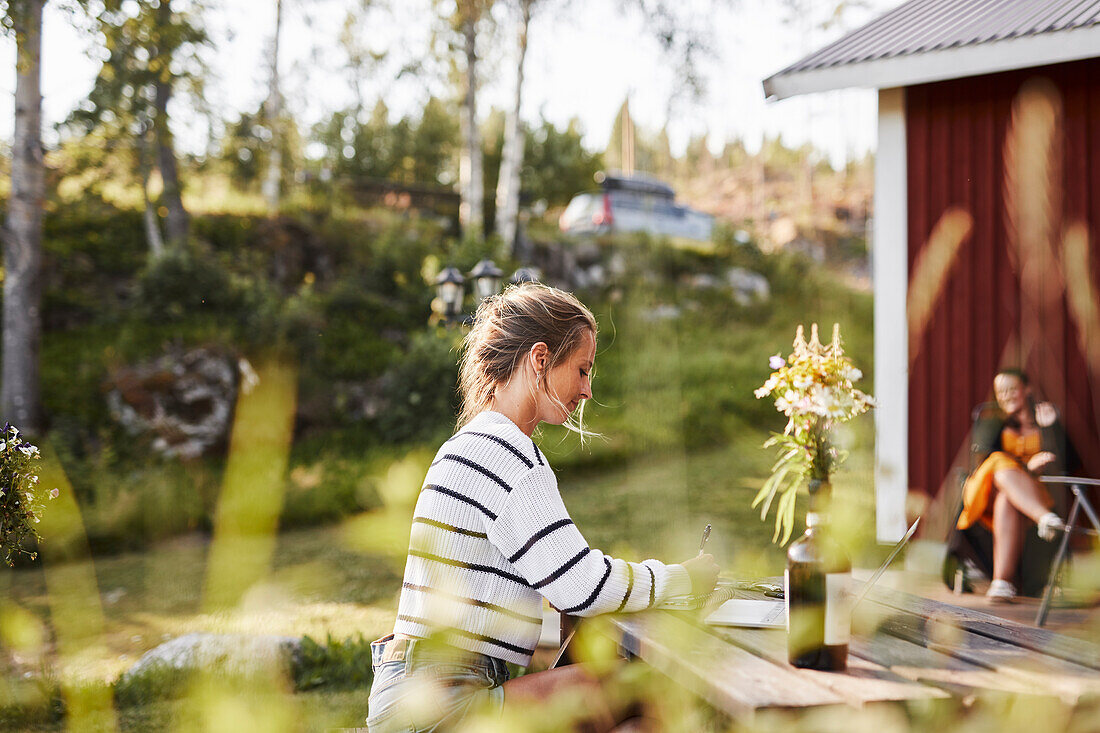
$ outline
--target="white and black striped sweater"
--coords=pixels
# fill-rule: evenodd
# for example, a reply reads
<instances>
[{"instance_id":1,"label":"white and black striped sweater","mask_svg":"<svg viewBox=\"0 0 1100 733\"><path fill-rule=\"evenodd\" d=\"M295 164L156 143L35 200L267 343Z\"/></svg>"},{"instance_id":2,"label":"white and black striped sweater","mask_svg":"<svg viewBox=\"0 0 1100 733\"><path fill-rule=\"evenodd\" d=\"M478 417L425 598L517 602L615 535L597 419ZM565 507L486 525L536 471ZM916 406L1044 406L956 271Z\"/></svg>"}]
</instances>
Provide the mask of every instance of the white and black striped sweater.
<instances>
[{"instance_id":1,"label":"white and black striped sweater","mask_svg":"<svg viewBox=\"0 0 1100 733\"><path fill-rule=\"evenodd\" d=\"M570 518L562 501L554 473L532 440L504 415L489 411L480 414L441 447L425 479L415 510L395 632L421 638L445 630L452 644L526 667L537 644L541 627L541 597L570 615L587 616L610 612L645 610L672 596L691 593L691 579L682 565L667 565L656 560L633 563L610 557L589 546Z\"/></svg>"}]
</instances>

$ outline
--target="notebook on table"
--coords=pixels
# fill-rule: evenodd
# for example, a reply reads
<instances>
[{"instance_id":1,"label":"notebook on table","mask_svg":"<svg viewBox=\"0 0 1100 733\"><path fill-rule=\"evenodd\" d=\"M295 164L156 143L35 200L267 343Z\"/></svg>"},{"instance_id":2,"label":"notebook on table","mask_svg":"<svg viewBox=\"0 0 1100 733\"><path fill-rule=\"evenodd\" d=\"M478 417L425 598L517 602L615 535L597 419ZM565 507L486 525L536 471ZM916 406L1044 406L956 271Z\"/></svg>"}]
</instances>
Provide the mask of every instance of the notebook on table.
<instances>
[{"instance_id":1,"label":"notebook on table","mask_svg":"<svg viewBox=\"0 0 1100 733\"><path fill-rule=\"evenodd\" d=\"M784 627L786 623L785 601L768 599L767 600L738 598L727 600L705 618L705 623L712 625L758 628L775 628Z\"/></svg>"},{"instance_id":2,"label":"notebook on table","mask_svg":"<svg viewBox=\"0 0 1100 733\"><path fill-rule=\"evenodd\" d=\"M719 605L705 617L705 622L712 625L719 625L760 628L785 627L786 623L785 600L737 598L731 597ZM860 603L914 534L920 520L919 516L903 537L894 547L885 560L866 583L852 605L853 609ZM732 585L735 594L738 589L756 590L766 584L733 581ZM765 591L765 595L777 595L773 593ZM706 609L711 606L699 606Z\"/></svg>"},{"instance_id":3,"label":"notebook on table","mask_svg":"<svg viewBox=\"0 0 1100 733\"><path fill-rule=\"evenodd\" d=\"M736 596L739 589L743 589L743 582L719 578L713 590L706 594L693 594L670 597L656 607L665 610L696 610L717 607Z\"/></svg>"}]
</instances>

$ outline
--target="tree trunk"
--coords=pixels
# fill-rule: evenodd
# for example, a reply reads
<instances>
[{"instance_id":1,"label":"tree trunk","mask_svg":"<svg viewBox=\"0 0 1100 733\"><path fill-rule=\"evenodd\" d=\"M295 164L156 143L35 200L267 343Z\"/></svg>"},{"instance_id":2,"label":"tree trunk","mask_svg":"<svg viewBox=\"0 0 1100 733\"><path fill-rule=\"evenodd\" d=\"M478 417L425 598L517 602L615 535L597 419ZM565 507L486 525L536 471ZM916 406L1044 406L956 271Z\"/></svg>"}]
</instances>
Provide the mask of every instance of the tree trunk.
<instances>
[{"instance_id":1,"label":"tree trunk","mask_svg":"<svg viewBox=\"0 0 1100 733\"><path fill-rule=\"evenodd\" d=\"M482 154L480 136L477 120L477 70L476 37L477 13L472 9L464 9L462 0L458 0L458 10L461 15L461 23L464 40L464 52L466 63L466 87L461 118L463 147L460 158L460 189L462 194L459 215L464 235L478 237L484 233Z\"/></svg>"},{"instance_id":2,"label":"tree trunk","mask_svg":"<svg viewBox=\"0 0 1100 733\"><path fill-rule=\"evenodd\" d=\"M265 108L268 129L271 134L269 145L269 155L266 175L262 185L262 192L270 214L275 214L279 208L282 161L282 134L281 124L282 102L278 69L279 55L279 44L282 16L282 0L276 0L276 19L269 93Z\"/></svg>"},{"instance_id":3,"label":"tree trunk","mask_svg":"<svg viewBox=\"0 0 1100 733\"><path fill-rule=\"evenodd\" d=\"M154 202L149 198L149 180L152 165L150 159L152 153L151 148L152 144L150 130L143 126L139 143L139 166L144 205L143 220L149 252L150 259L157 259L164 254L164 243Z\"/></svg>"},{"instance_id":4,"label":"tree trunk","mask_svg":"<svg viewBox=\"0 0 1100 733\"><path fill-rule=\"evenodd\" d=\"M156 115L154 119L154 128L156 140L158 164L163 182L162 199L167 210L166 223L167 235L169 246L181 247L187 242L189 231L189 218L181 200L181 189L172 133L169 126L168 108L172 91L172 78L170 70L170 59L163 59L162 70L155 84L155 97ZM170 0L161 0L158 9L158 21L162 28L170 26L172 14Z\"/></svg>"},{"instance_id":5,"label":"tree trunk","mask_svg":"<svg viewBox=\"0 0 1100 733\"><path fill-rule=\"evenodd\" d=\"M2 418L33 434L42 429L39 391L39 350L41 327L41 277L42 217L45 183L41 131L41 37L44 0L20 0L8 6L14 21L17 43L14 137L12 153L11 191L3 245L4 267L2 386L0 390L0 407Z\"/></svg>"},{"instance_id":6,"label":"tree trunk","mask_svg":"<svg viewBox=\"0 0 1100 733\"><path fill-rule=\"evenodd\" d=\"M506 246L514 249L517 231L522 169L524 153L524 133L520 118L523 82L523 70L527 46L528 29L534 0L520 0L520 19L518 39L518 54L514 103L506 122L504 142L496 195L496 230Z\"/></svg>"}]
</instances>

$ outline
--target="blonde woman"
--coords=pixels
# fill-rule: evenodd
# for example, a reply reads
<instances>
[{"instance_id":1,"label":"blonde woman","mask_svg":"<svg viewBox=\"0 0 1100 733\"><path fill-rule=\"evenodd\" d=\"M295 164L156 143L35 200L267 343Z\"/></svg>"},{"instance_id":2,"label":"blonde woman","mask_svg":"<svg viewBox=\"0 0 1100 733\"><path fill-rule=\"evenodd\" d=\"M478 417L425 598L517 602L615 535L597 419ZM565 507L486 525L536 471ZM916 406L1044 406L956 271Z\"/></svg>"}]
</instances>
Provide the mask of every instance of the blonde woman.
<instances>
[{"instance_id":1,"label":"blonde woman","mask_svg":"<svg viewBox=\"0 0 1100 733\"><path fill-rule=\"evenodd\" d=\"M456 433L441 447L429 469L416 506L394 633L372 644L375 677L370 696L368 726L373 733L451 729L474 710L500 711L547 698L562 688L574 688L593 702L594 719L586 721L586 729L611 730L618 721L609 707L600 704L598 683L579 664L509 679L506 663L527 667L540 636L542 597L567 614L580 616L645 610L673 596L712 589L719 571L711 555L702 555L674 566L650 559L638 564L611 557L589 546L564 507L551 466L530 436L542 421L583 430L583 405L592 395L591 376L596 350L596 322L590 311L568 292L528 282L482 302L466 340L460 367L461 412Z\"/></svg>"}]
</instances>

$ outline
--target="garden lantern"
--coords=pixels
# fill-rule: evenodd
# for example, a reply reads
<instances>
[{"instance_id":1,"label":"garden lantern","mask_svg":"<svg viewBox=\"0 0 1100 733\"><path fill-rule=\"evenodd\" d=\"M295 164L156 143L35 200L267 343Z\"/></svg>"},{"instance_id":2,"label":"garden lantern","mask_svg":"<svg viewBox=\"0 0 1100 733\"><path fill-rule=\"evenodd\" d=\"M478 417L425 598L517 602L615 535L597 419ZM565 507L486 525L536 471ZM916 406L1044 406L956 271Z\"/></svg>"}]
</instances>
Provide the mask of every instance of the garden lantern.
<instances>
[{"instance_id":1,"label":"garden lantern","mask_svg":"<svg viewBox=\"0 0 1100 733\"><path fill-rule=\"evenodd\" d=\"M457 316L461 309L463 297L465 279L455 267L446 267L435 280L438 296L444 307L444 315L447 320L452 320Z\"/></svg>"},{"instance_id":2,"label":"garden lantern","mask_svg":"<svg viewBox=\"0 0 1100 733\"><path fill-rule=\"evenodd\" d=\"M498 292L503 272L491 259L486 258L478 262L470 273L470 277L474 280L474 291L480 301L492 296Z\"/></svg>"}]
</instances>

